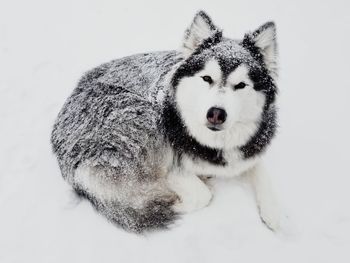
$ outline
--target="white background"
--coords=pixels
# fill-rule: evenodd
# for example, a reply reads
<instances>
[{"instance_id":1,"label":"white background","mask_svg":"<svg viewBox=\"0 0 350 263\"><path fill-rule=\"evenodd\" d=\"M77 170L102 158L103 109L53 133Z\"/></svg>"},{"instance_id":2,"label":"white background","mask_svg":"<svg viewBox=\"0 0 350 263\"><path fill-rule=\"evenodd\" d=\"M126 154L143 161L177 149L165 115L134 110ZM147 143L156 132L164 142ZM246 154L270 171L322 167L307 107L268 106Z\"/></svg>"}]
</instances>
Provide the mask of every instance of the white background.
<instances>
[{"instance_id":1,"label":"white background","mask_svg":"<svg viewBox=\"0 0 350 263\"><path fill-rule=\"evenodd\" d=\"M8 1L0 0L0 251L0 262L262 262L350 262L350 175L349 171L350 97L350 6L349 1L251 1L247 0L217 1L82 1ZM198 212L184 216L173 229L141 236L127 233L110 224L93 210L88 201L79 202L72 193L69 186L63 181L49 144L49 137L53 122L60 108L83 72L106 61L139 52L175 49L180 46L183 32L198 9L205 9L228 37L241 38L246 30L253 30L269 19L277 23L280 58L279 100L280 114L279 133L266 157L266 163L275 187L293 226L287 235L276 235L265 228L259 219L251 192L242 180L218 181L215 185L215 197L210 206Z\"/></svg>"}]
</instances>

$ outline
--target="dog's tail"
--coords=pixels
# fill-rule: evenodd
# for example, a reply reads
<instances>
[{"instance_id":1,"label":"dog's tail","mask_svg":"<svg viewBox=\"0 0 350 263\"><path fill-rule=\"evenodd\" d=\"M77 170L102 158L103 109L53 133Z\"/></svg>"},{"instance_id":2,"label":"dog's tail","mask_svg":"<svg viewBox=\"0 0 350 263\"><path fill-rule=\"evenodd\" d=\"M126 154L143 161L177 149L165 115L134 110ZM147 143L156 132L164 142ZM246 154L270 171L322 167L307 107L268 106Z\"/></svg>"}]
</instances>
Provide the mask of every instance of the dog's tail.
<instances>
[{"instance_id":1,"label":"dog's tail","mask_svg":"<svg viewBox=\"0 0 350 263\"><path fill-rule=\"evenodd\" d=\"M81 197L88 199L97 211L103 215L112 222L129 231L139 233L158 228L166 228L174 222L178 214L174 211L173 206L179 199L176 193L170 190L161 180L150 182L139 182L125 181L122 179L117 182L105 181L106 177L101 175L101 171L95 168L84 167L76 169L75 178L75 182L73 186L76 193Z\"/></svg>"},{"instance_id":2,"label":"dog's tail","mask_svg":"<svg viewBox=\"0 0 350 263\"><path fill-rule=\"evenodd\" d=\"M128 231L139 233L159 228L167 228L174 222L177 217L176 211L174 213L173 206L177 199L177 195L169 195L159 196L151 200L147 201L145 205L141 207L134 207L130 205L126 205L116 200L105 200L99 199L83 190L74 189L80 197L83 197L89 200L97 211L103 215L110 221Z\"/></svg>"}]
</instances>

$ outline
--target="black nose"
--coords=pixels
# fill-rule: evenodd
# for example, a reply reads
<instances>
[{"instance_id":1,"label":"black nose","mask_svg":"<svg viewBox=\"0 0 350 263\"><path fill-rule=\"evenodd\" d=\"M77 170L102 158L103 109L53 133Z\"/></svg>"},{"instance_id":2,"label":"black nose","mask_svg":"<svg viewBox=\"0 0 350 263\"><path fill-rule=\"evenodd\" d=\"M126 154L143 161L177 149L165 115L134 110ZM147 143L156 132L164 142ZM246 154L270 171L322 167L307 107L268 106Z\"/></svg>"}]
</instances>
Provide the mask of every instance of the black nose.
<instances>
[{"instance_id":1,"label":"black nose","mask_svg":"<svg viewBox=\"0 0 350 263\"><path fill-rule=\"evenodd\" d=\"M219 108L213 107L209 109L207 113L207 120L208 120L210 124L217 125L224 123L226 119L227 115L225 110Z\"/></svg>"}]
</instances>

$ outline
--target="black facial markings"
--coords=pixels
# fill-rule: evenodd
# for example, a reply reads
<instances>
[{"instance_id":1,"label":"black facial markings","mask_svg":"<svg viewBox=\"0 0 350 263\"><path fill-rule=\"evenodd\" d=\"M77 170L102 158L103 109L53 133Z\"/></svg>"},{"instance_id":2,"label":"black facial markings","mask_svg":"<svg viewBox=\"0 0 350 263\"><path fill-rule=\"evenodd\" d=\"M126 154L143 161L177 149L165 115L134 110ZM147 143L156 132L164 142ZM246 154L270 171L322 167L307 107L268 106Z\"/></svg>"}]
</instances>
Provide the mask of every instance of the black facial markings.
<instances>
[{"instance_id":1,"label":"black facial markings","mask_svg":"<svg viewBox=\"0 0 350 263\"><path fill-rule=\"evenodd\" d=\"M249 74L250 79L254 82L254 89L264 93L266 99L259 126L256 132L246 144L240 148L244 158L250 158L262 153L263 153L275 135L277 128L277 112L274 104L277 93L277 88L273 79L268 73L267 69L264 67L254 67L250 69Z\"/></svg>"},{"instance_id":2,"label":"black facial markings","mask_svg":"<svg viewBox=\"0 0 350 263\"><path fill-rule=\"evenodd\" d=\"M268 70L264 67L252 67L249 72L249 78L253 81L255 90L264 92L266 96L266 99L265 108L268 108L275 100L275 98L278 92L277 88L273 79L268 73Z\"/></svg>"},{"instance_id":3,"label":"black facial markings","mask_svg":"<svg viewBox=\"0 0 350 263\"><path fill-rule=\"evenodd\" d=\"M204 68L205 64L205 63L204 59L198 56L191 56L182 64L181 64L174 74L171 81L171 86L176 87L181 79L185 77L193 76L196 73Z\"/></svg>"},{"instance_id":4,"label":"black facial markings","mask_svg":"<svg viewBox=\"0 0 350 263\"><path fill-rule=\"evenodd\" d=\"M188 134L184 124L181 119L178 112L176 111L175 106L170 103L170 99L168 99L164 108L162 116L162 123L161 125L164 130L164 133L167 139L173 148L176 154L179 158L185 153L189 155L194 158L199 158L208 162L212 164L224 166L227 164L223 156L222 150L208 147L202 145L196 140Z\"/></svg>"},{"instance_id":5,"label":"black facial markings","mask_svg":"<svg viewBox=\"0 0 350 263\"><path fill-rule=\"evenodd\" d=\"M219 43L222 39L222 32L218 30L214 32L212 36L204 40L200 46L183 62L175 72L171 80L171 83L174 88L178 85L179 81L184 77L187 77L192 76L199 71L203 69L207 60L208 59L203 56L202 55L203 51L207 50L212 47Z\"/></svg>"},{"instance_id":6,"label":"black facial markings","mask_svg":"<svg viewBox=\"0 0 350 263\"><path fill-rule=\"evenodd\" d=\"M219 65L222 72L222 79L223 83L226 83L226 81L230 73L232 73L241 63L236 59L232 58L228 59L224 57L218 56L216 56L216 60L217 60Z\"/></svg>"},{"instance_id":7,"label":"black facial markings","mask_svg":"<svg viewBox=\"0 0 350 263\"><path fill-rule=\"evenodd\" d=\"M277 115L276 110L274 106L269 107L265 105L265 110L263 111L262 118L258 130L244 146L240 147L240 149L245 159L251 158L264 152L266 148L270 143L274 136L276 132L277 126Z\"/></svg>"}]
</instances>

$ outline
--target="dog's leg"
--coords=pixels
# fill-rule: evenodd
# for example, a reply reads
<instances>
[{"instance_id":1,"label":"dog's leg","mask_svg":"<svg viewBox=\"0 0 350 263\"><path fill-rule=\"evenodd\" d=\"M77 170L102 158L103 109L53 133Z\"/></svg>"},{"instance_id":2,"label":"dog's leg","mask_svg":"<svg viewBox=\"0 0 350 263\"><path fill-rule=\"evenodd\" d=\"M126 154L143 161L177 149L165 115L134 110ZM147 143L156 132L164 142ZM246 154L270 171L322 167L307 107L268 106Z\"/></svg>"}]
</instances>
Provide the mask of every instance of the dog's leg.
<instances>
[{"instance_id":1,"label":"dog's leg","mask_svg":"<svg viewBox=\"0 0 350 263\"><path fill-rule=\"evenodd\" d=\"M179 169L174 169L168 176L168 184L170 189L177 193L180 198L179 202L174 205L174 210L179 213L188 213L202 208L208 205L212 197L212 194L206 184L195 175L186 172Z\"/></svg>"},{"instance_id":2,"label":"dog's leg","mask_svg":"<svg viewBox=\"0 0 350 263\"><path fill-rule=\"evenodd\" d=\"M257 164L256 166L251 169L247 172L248 177L254 191L261 219L267 227L273 231L276 231L280 229L282 216L279 204L278 204L271 186L270 179L261 164Z\"/></svg>"}]
</instances>

